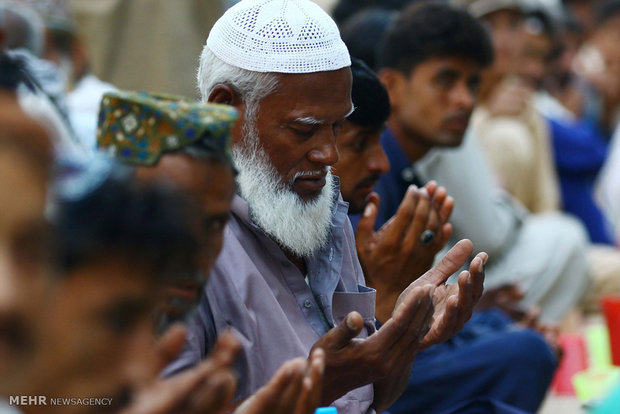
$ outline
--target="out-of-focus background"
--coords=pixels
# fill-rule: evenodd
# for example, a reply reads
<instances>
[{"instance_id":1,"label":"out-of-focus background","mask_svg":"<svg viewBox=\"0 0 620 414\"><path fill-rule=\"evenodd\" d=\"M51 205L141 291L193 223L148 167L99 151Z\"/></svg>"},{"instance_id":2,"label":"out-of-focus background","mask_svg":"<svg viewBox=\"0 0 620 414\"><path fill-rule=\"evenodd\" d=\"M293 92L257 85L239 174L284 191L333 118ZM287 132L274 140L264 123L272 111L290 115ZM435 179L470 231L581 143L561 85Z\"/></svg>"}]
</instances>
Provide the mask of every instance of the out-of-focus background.
<instances>
[{"instance_id":1,"label":"out-of-focus background","mask_svg":"<svg viewBox=\"0 0 620 414\"><path fill-rule=\"evenodd\" d=\"M69 0L68 3L88 46L91 58L92 70L99 78L122 88L160 91L194 97L196 96L195 79L197 60L210 28L217 19L235 1L215 0ZM335 0L316 0L327 11L333 7Z\"/></svg>"}]
</instances>

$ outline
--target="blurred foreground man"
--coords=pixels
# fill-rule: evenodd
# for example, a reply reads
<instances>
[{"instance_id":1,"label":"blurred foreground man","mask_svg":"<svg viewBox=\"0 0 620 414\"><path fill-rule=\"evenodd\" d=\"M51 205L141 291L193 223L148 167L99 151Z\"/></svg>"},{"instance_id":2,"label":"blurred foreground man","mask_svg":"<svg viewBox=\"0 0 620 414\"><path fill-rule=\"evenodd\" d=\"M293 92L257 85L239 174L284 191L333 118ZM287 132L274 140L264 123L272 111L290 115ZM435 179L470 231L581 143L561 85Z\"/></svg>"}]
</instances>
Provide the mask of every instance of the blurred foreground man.
<instances>
[{"instance_id":1,"label":"blurred foreground man","mask_svg":"<svg viewBox=\"0 0 620 414\"><path fill-rule=\"evenodd\" d=\"M3 374L0 378L0 396L7 397L12 386L21 380L24 365L32 356L35 351L35 343L32 330L34 320L41 314L40 301L45 289L44 277L49 270L49 247L46 243L48 233L43 214L47 199L46 194L47 186L51 173L52 145L44 129L22 111L15 90L17 78L15 73L16 67L3 60L0 72L0 201L3 206L0 216L0 291L0 370Z\"/></svg>"},{"instance_id":2,"label":"blurred foreground man","mask_svg":"<svg viewBox=\"0 0 620 414\"><path fill-rule=\"evenodd\" d=\"M233 157L238 171L238 194L233 198L232 217L224 233L224 245L205 290L197 317L191 323L186 351L167 371L172 372L196 364L211 349L219 331L232 326L244 345L237 398L244 399L266 382L286 359L308 355L314 346L325 349L326 365L321 397L324 405L334 402L340 413L370 413L383 411L399 396L405 384L417 350L446 339L465 323L482 291L484 253L473 259L469 272L462 272L458 285L440 286L424 281L412 284L398 299L392 315L375 334L374 322L375 292L364 286L364 277L356 256L352 230L346 214L348 205L341 201L336 180L329 169L338 159L335 137L352 108L350 59L333 21L316 4L306 0L284 1L246 0L231 8L213 27L202 55L198 79L204 101L233 105L242 118L233 131ZM471 243L465 242L454 250L440 273L450 274L458 270L471 254Z\"/></svg>"},{"instance_id":3,"label":"blurred foreground man","mask_svg":"<svg viewBox=\"0 0 620 414\"><path fill-rule=\"evenodd\" d=\"M117 410L129 404L132 393L152 378L163 362L154 334L156 329L151 316L159 306L163 292L164 280L172 275L189 271L193 266L197 245L187 221L188 212L178 198L157 187L136 188L129 179L107 176L103 169L95 169L96 176L75 177L70 188L65 188L54 208L52 243L48 243L50 234L40 223L42 216L26 225L10 239L12 243L3 248L3 268L4 292L9 296L1 298L7 343L14 349L14 357L2 361L8 381L0 383L2 394L12 405L26 413L49 412L90 412L94 404L103 409ZM47 404L23 404L18 396L42 396ZM23 193L30 190L24 168L11 171L21 177ZM81 400L86 402L52 404L52 398ZM24 204L21 215L29 213L36 204ZM170 346L163 337L159 344L164 350ZM3 157L3 165L20 166L14 161L10 165ZM126 213L120 219L117 213L121 209Z\"/></svg>"}]
</instances>

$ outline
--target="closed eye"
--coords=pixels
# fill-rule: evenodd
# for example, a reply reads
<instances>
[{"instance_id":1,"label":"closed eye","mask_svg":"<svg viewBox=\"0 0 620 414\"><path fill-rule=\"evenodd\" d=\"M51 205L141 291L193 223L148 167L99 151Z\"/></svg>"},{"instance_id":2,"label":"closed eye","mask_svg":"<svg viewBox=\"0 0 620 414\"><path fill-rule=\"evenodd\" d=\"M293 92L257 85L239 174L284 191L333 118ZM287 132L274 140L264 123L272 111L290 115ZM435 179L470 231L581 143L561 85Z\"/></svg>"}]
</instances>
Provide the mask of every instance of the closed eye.
<instances>
[{"instance_id":1,"label":"closed eye","mask_svg":"<svg viewBox=\"0 0 620 414\"><path fill-rule=\"evenodd\" d=\"M289 128L298 136L304 138L308 138L312 136L316 132L317 128L316 126L309 125L307 126L293 126Z\"/></svg>"}]
</instances>

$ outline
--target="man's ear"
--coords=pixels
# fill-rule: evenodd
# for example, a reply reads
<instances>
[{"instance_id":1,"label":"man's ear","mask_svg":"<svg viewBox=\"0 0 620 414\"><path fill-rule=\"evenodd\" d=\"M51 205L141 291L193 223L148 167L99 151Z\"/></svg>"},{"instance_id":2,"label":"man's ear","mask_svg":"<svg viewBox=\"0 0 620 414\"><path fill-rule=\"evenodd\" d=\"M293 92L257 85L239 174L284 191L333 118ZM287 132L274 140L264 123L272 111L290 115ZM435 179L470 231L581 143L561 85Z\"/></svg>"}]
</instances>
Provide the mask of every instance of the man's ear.
<instances>
[{"instance_id":1,"label":"man's ear","mask_svg":"<svg viewBox=\"0 0 620 414\"><path fill-rule=\"evenodd\" d=\"M236 107L242 104L241 98L238 92L228 85L220 84L215 87L211 92L208 98L208 102L211 103L223 104L232 106Z\"/></svg>"},{"instance_id":2,"label":"man's ear","mask_svg":"<svg viewBox=\"0 0 620 414\"><path fill-rule=\"evenodd\" d=\"M378 76L381 82L385 87L388 93L390 101L390 104L393 109L397 109L404 98L407 78L400 72L396 70L387 68L379 70Z\"/></svg>"},{"instance_id":3,"label":"man's ear","mask_svg":"<svg viewBox=\"0 0 620 414\"><path fill-rule=\"evenodd\" d=\"M233 88L228 85L220 84L213 89L209 95L208 100L209 103L224 104L234 107L238 112L238 119L231 131L231 137L234 144L240 141L242 136L242 124L244 123L245 115L245 104L239 93Z\"/></svg>"}]
</instances>

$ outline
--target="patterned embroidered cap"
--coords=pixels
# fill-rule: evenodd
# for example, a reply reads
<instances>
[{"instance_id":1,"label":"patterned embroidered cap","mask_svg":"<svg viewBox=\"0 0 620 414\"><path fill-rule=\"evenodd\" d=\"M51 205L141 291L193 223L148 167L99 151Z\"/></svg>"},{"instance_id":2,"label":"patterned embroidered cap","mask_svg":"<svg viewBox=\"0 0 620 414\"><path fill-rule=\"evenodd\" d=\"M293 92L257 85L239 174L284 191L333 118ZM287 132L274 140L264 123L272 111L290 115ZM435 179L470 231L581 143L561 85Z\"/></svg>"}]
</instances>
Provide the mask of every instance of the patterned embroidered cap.
<instances>
[{"instance_id":1,"label":"patterned embroidered cap","mask_svg":"<svg viewBox=\"0 0 620 414\"><path fill-rule=\"evenodd\" d=\"M97 146L111 155L129 163L141 165L152 165L157 163L163 153L177 150L188 146L200 140L208 140L214 142L229 154L230 150L230 130L237 118L237 111L230 106L189 102L180 97L168 95L121 91L104 94L101 104L97 132Z\"/></svg>"}]
</instances>

